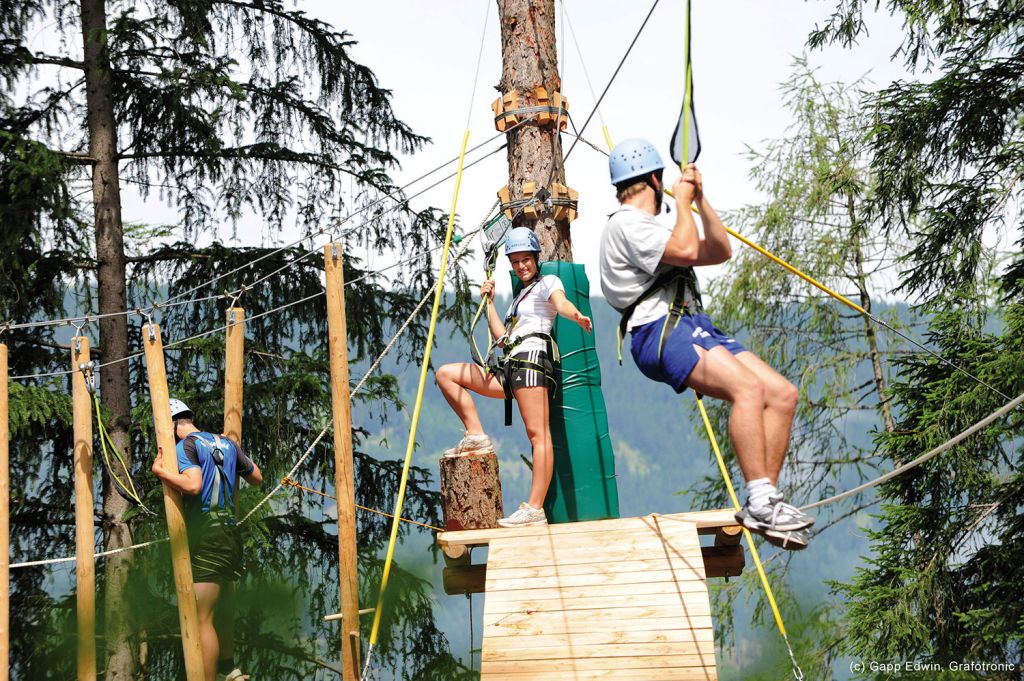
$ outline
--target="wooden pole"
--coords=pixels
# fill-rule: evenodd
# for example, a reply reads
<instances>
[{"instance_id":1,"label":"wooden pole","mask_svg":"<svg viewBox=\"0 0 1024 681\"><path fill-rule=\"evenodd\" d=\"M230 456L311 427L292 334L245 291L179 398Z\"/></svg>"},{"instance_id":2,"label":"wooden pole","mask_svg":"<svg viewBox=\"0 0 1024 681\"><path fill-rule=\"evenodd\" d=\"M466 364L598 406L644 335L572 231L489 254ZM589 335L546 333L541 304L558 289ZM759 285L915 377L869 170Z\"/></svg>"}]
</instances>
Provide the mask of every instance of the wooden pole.
<instances>
[{"instance_id":1,"label":"wooden pole","mask_svg":"<svg viewBox=\"0 0 1024 681\"><path fill-rule=\"evenodd\" d=\"M242 423L244 359L244 308L234 307L227 311L227 319L225 345L225 377L224 400L224 418L223 433L241 447ZM238 501L238 480L236 475L234 501L236 514Z\"/></svg>"},{"instance_id":2,"label":"wooden pole","mask_svg":"<svg viewBox=\"0 0 1024 681\"><path fill-rule=\"evenodd\" d=\"M227 326L225 343L226 353L225 357L224 422L223 434L240 445L242 430L243 382L244 362L244 328L245 312L243 308L237 307L227 310Z\"/></svg>"},{"instance_id":3,"label":"wooden pole","mask_svg":"<svg viewBox=\"0 0 1024 681\"><path fill-rule=\"evenodd\" d=\"M357 558L353 450L351 436L351 419L344 290L343 261L340 244L330 242L324 248L329 337L330 371L335 452L335 489L337 501L339 552L339 586L342 618L341 637L343 681L358 681L360 674L360 649Z\"/></svg>"},{"instance_id":4,"label":"wooden pole","mask_svg":"<svg viewBox=\"0 0 1024 681\"><path fill-rule=\"evenodd\" d=\"M178 491L163 485L163 494L172 554L172 565L179 607L179 619L185 663L187 681L205 681L201 645L199 636L197 606L194 590L182 500ZM168 470L177 470L177 465L164 357L159 324L146 324L142 329L156 440L156 444L162 452L161 464Z\"/></svg>"},{"instance_id":5,"label":"wooden pole","mask_svg":"<svg viewBox=\"0 0 1024 681\"><path fill-rule=\"evenodd\" d=\"M86 375L81 369L90 362L89 338L82 336L71 338L71 370L73 417L73 453L75 504L76 550L77 675L78 681L94 681L96 677L95 607L96 603L95 578L95 539L93 477L93 447L92 396L86 381Z\"/></svg>"},{"instance_id":6,"label":"wooden pole","mask_svg":"<svg viewBox=\"0 0 1024 681\"><path fill-rule=\"evenodd\" d=\"M535 88L542 86L550 93L561 88L558 66L555 33L555 0L496 0L499 9L502 55L502 76L498 86L502 93L516 92L523 106L536 105ZM523 199L523 185L531 181L542 187L547 187L551 181L566 184L565 171L553 150L558 142L558 126L542 126L534 122L517 128L507 136L508 148L509 189L513 200ZM524 214L517 217L516 226L532 226L540 241L542 249L541 260L572 261L569 219L555 220L553 207L538 204L536 220Z\"/></svg>"},{"instance_id":7,"label":"wooden pole","mask_svg":"<svg viewBox=\"0 0 1024 681\"><path fill-rule=\"evenodd\" d=\"M0 681L9 681L9 567L10 563L9 508L9 417L8 394L8 353L6 344L0 344Z\"/></svg>"}]
</instances>

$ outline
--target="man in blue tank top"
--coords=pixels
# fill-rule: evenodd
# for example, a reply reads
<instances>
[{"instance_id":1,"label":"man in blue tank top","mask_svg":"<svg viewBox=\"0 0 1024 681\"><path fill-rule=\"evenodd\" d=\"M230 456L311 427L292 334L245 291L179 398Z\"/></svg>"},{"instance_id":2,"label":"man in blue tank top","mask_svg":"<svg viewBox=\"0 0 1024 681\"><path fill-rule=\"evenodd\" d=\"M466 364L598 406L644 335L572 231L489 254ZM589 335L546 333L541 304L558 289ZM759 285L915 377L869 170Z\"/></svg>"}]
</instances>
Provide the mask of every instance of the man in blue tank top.
<instances>
[{"instance_id":1,"label":"man in blue tank top","mask_svg":"<svg viewBox=\"0 0 1024 681\"><path fill-rule=\"evenodd\" d=\"M193 423L194 413L180 400L170 399L170 407L176 443L177 472L169 472L162 467L162 450L152 466L153 473L164 483L182 493L198 612L205 676L208 681L245 681L250 678L236 667L234 661L234 599L235 583L243 573L242 541L234 513L234 501L238 476L255 486L262 483L261 471L252 460L243 453L237 444L224 436L201 431Z\"/></svg>"}]
</instances>

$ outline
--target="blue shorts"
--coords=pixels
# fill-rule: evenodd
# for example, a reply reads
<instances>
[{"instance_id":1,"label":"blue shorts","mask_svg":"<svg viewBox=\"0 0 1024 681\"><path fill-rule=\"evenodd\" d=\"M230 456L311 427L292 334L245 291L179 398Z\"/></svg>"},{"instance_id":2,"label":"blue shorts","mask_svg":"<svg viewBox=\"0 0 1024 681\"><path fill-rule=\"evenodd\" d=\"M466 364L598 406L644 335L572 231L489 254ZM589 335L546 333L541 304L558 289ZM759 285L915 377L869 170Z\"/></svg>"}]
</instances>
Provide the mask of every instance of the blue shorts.
<instances>
[{"instance_id":1,"label":"blue shorts","mask_svg":"<svg viewBox=\"0 0 1024 681\"><path fill-rule=\"evenodd\" d=\"M739 342L721 332L705 314L683 315L665 340L660 359L658 351L665 317L633 328L631 332L631 353L636 364L644 375L653 380L668 384L679 394L686 390L685 382L700 358L694 346L710 350L721 345L735 355L747 351Z\"/></svg>"}]
</instances>

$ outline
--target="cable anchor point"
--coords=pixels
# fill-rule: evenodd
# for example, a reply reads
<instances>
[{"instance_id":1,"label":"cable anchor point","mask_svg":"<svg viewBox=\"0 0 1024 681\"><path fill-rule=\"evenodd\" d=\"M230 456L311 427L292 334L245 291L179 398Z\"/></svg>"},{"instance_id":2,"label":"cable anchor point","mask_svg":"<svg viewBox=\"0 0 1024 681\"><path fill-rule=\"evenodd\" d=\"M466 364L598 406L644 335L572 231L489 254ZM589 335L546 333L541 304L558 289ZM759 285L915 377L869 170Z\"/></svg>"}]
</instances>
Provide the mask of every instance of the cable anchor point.
<instances>
[{"instance_id":1,"label":"cable anchor point","mask_svg":"<svg viewBox=\"0 0 1024 681\"><path fill-rule=\"evenodd\" d=\"M90 395L96 395L95 370L97 368L97 364L95 360L84 363L79 363L79 370L82 372L86 387Z\"/></svg>"}]
</instances>

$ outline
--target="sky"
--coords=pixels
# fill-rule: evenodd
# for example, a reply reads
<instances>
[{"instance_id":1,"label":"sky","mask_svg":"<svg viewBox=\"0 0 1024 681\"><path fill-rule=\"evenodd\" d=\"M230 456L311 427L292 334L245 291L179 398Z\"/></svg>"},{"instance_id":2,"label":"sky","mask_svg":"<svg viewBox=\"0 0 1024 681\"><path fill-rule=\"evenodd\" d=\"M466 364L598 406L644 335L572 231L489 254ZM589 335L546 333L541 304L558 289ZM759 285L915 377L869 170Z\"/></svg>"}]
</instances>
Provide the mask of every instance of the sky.
<instances>
[{"instance_id":1,"label":"sky","mask_svg":"<svg viewBox=\"0 0 1024 681\"><path fill-rule=\"evenodd\" d=\"M351 55L376 73L380 84L392 91L395 114L433 142L419 153L404 158L395 177L401 185L457 155L469 119L470 146L496 135L490 106L501 71L499 30L495 0L389 0L385 3L310 1L297 3L307 13L350 33L356 42ZM778 86L791 74L794 58L804 53L807 34L833 10L834 3L791 0L694 0L692 10L694 90L703 151L698 162L704 177L705 194L721 212L761 199L751 186L746 148L785 134L788 118ZM601 105L600 113L614 140L645 136L654 142L665 158L682 97L684 3L680 0L662 0ZM595 92L601 93L651 5L647 0L630 2L603 0L563 0L557 24L560 73L574 120L581 127L595 103L567 24L571 24ZM608 180L606 157L581 143L566 163L568 184L580 192L579 217L572 225L574 259L585 265L599 294L596 276L598 245L603 224L616 205ZM867 74L879 86L906 75L901 62L889 59L902 38L899 24L888 17L874 17L870 37L853 50L834 48L808 55L821 79L852 81ZM465 172L456 210L466 230L480 223L508 178L504 151ZM175 212L154 194L144 203L127 188L124 205L125 220L138 222L175 221ZM253 217L218 236L237 245L267 245L266 232ZM413 208L437 207L447 211L452 204L454 182L450 180L412 202ZM596 116L582 136L603 147L600 122ZM286 244L301 236L296 227L286 227L273 243ZM384 266L398 258L388 254L370 259L371 266ZM508 292L508 278L499 277L499 292ZM479 77L474 96L473 86L479 53ZM717 276L717 268L708 268L702 276ZM742 233L743 225L729 225Z\"/></svg>"},{"instance_id":2,"label":"sky","mask_svg":"<svg viewBox=\"0 0 1024 681\"><path fill-rule=\"evenodd\" d=\"M373 69L382 85L392 90L395 113L433 141L427 149L404 160L398 181L411 179L458 154L469 111L470 146L496 134L490 108L502 70L496 3L491 0L436 0L432 2L390 0L385 11L375 3L311 2L306 11L348 31L358 42L352 55ZM703 150L698 163L704 177L705 193L719 210L733 210L760 198L750 183L747 147L785 134L788 120L778 85L791 74L794 58L804 53L807 34L834 9L834 3L787 0L694 0L692 9L694 89ZM682 0L662 0L599 109L614 141L634 136L650 138L668 161L668 147L682 98L684 7ZM600 95L651 5L650 1L566 0L559 5L557 26L560 73L574 122L581 127L595 104L572 37L574 33L594 89ZM604 156L580 143L566 164L568 184L580 192L579 217L572 225L574 259L585 264L595 285L599 239L606 217L616 206ZM907 75L900 60L889 60L901 41L900 24L885 16L871 20L871 36L854 50L834 48L808 56L822 79L852 81L868 74L879 86ZM466 229L479 224L507 179L506 157L503 151L465 173L456 209ZM447 210L452 200L453 182L448 182L418 199L415 207L436 206ZM596 116L582 136L603 148L600 121ZM481 56L475 97L471 99L478 52ZM507 290L508 281L499 276L500 290ZM743 225L729 225L742 233Z\"/></svg>"}]
</instances>

